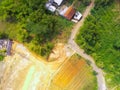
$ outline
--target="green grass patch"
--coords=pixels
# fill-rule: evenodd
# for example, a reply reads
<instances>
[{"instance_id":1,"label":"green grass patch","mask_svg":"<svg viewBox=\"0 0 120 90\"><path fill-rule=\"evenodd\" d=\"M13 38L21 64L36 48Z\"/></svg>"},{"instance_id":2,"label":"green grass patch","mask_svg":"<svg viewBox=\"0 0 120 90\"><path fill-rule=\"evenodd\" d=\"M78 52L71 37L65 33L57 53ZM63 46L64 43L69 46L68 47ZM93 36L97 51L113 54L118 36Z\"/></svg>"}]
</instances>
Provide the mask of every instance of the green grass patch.
<instances>
[{"instance_id":1,"label":"green grass patch","mask_svg":"<svg viewBox=\"0 0 120 90\"><path fill-rule=\"evenodd\" d=\"M0 61L3 61L4 57L3 55L0 55Z\"/></svg>"}]
</instances>

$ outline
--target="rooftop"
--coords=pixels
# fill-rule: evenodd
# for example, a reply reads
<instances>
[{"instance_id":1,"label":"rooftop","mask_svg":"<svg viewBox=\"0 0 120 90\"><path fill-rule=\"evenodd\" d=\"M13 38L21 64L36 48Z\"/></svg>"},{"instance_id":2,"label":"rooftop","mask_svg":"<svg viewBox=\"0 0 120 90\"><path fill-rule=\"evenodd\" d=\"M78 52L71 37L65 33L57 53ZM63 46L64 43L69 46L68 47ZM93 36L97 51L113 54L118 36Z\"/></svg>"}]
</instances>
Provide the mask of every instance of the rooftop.
<instances>
[{"instance_id":1,"label":"rooftop","mask_svg":"<svg viewBox=\"0 0 120 90\"><path fill-rule=\"evenodd\" d=\"M53 1L59 5L62 5L60 4L64 1L62 0L55 0Z\"/></svg>"},{"instance_id":2,"label":"rooftop","mask_svg":"<svg viewBox=\"0 0 120 90\"><path fill-rule=\"evenodd\" d=\"M74 15L76 11L72 6L70 6L65 13L64 16L66 19L71 20Z\"/></svg>"},{"instance_id":3,"label":"rooftop","mask_svg":"<svg viewBox=\"0 0 120 90\"><path fill-rule=\"evenodd\" d=\"M6 55L10 55L11 53L10 54L11 51L12 41L4 39L0 39L0 54L3 54L1 55L5 54Z\"/></svg>"}]
</instances>

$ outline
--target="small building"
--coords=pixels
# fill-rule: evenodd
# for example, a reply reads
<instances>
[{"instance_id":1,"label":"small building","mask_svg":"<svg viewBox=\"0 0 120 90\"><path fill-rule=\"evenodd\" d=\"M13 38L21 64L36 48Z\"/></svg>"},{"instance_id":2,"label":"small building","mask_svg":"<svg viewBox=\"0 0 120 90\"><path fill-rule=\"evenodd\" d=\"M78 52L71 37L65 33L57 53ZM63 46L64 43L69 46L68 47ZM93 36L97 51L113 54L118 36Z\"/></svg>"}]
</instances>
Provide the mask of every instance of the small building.
<instances>
[{"instance_id":1,"label":"small building","mask_svg":"<svg viewBox=\"0 0 120 90\"><path fill-rule=\"evenodd\" d=\"M63 0L54 0L55 4L56 2L59 7L62 3L63 1Z\"/></svg>"},{"instance_id":2,"label":"small building","mask_svg":"<svg viewBox=\"0 0 120 90\"><path fill-rule=\"evenodd\" d=\"M11 55L11 53L12 41L4 39L0 39L0 54L3 55Z\"/></svg>"}]
</instances>

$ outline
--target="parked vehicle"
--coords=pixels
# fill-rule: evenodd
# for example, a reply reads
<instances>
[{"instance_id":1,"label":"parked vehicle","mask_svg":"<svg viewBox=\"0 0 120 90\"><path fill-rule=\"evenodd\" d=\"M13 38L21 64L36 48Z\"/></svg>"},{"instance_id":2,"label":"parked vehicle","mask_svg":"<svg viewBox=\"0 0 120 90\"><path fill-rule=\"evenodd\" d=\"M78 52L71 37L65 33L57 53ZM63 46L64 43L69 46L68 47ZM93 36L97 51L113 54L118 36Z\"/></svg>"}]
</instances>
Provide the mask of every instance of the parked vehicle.
<instances>
[{"instance_id":1,"label":"parked vehicle","mask_svg":"<svg viewBox=\"0 0 120 90\"><path fill-rule=\"evenodd\" d=\"M64 0L50 0L48 1L50 2L46 3L46 7L49 11L54 12L58 12L58 16L59 15L67 19L68 20L72 21L76 23L79 21L80 21L81 17L82 19L82 14L78 11L76 11L76 10L72 5L68 7L69 6L63 5L61 5L63 1Z\"/></svg>"},{"instance_id":2,"label":"parked vehicle","mask_svg":"<svg viewBox=\"0 0 120 90\"><path fill-rule=\"evenodd\" d=\"M82 16L82 14L78 11L77 11L74 16L72 20L70 20L76 23L81 20Z\"/></svg>"},{"instance_id":3,"label":"parked vehicle","mask_svg":"<svg viewBox=\"0 0 120 90\"><path fill-rule=\"evenodd\" d=\"M48 3L47 2L46 7L49 11L54 12L56 11L56 7L51 4L52 3Z\"/></svg>"},{"instance_id":4,"label":"parked vehicle","mask_svg":"<svg viewBox=\"0 0 120 90\"><path fill-rule=\"evenodd\" d=\"M78 20L78 21L82 18L82 14L78 11L77 11L74 16L73 19Z\"/></svg>"}]
</instances>

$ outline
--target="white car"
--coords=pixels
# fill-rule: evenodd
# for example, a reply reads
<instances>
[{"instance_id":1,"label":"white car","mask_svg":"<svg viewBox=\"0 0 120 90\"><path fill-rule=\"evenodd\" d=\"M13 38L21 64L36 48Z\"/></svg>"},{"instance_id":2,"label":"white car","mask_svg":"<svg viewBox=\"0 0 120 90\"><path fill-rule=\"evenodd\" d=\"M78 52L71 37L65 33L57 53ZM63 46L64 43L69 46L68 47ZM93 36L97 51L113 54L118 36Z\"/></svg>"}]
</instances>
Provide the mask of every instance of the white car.
<instances>
[{"instance_id":1,"label":"white car","mask_svg":"<svg viewBox=\"0 0 120 90\"><path fill-rule=\"evenodd\" d=\"M74 16L73 19L78 20L78 21L82 18L82 14L81 13L77 11Z\"/></svg>"},{"instance_id":2,"label":"white car","mask_svg":"<svg viewBox=\"0 0 120 90\"><path fill-rule=\"evenodd\" d=\"M56 7L52 5L50 4L52 3L48 3L47 2L46 7L49 11L54 12L56 11Z\"/></svg>"},{"instance_id":3,"label":"white car","mask_svg":"<svg viewBox=\"0 0 120 90\"><path fill-rule=\"evenodd\" d=\"M56 8L56 7L51 5L51 6L48 7L48 10L52 11L50 12L55 12Z\"/></svg>"}]
</instances>

